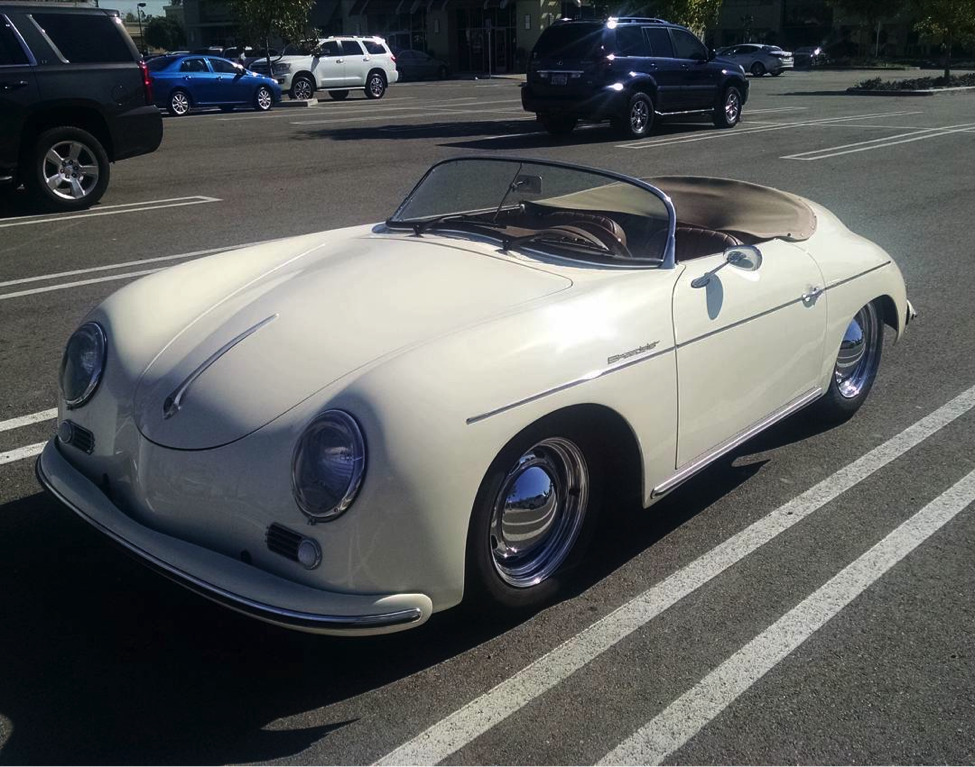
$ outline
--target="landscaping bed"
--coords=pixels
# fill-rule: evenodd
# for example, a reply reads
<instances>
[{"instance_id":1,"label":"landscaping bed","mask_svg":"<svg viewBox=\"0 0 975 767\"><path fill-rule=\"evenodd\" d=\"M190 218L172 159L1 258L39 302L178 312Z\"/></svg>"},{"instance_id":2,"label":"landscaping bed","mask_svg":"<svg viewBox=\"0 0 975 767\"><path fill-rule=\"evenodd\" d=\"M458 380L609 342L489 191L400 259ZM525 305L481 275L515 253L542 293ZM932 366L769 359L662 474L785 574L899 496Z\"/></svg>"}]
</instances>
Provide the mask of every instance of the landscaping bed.
<instances>
[{"instance_id":1,"label":"landscaping bed","mask_svg":"<svg viewBox=\"0 0 975 767\"><path fill-rule=\"evenodd\" d=\"M884 80L878 77L864 80L847 89L848 93L860 95L934 95L938 93L955 93L975 90L975 73L959 75L953 75L948 78L943 76L914 78L899 80Z\"/></svg>"}]
</instances>

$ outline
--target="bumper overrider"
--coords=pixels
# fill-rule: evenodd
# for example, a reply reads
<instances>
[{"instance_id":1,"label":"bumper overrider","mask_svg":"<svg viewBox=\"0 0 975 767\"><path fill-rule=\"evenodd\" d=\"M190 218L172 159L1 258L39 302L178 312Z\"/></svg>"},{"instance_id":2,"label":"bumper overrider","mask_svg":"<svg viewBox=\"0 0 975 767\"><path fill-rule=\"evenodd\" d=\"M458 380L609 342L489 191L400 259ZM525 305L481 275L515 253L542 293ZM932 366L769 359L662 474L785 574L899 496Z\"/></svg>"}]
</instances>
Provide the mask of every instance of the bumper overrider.
<instances>
[{"instance_id":1,"label":"bumper overrider","mask_svg":"<svg viewBox=\"0 0 975 767\"><path fill-rule=\"evenodd\" d=\"M114 505L100 489L62 456L55 437L48 443L36 462L36 473L41 484L58 500L145 565L194 592L236 611L263 621L306 632L341 635L361 635L389 633L414 627L426 621L432 613L432 600L424 594L412 593L380 595L348 594L325 591L290 581L209 549L155 531L135 521Z\"/></svg>"}]
</instances>

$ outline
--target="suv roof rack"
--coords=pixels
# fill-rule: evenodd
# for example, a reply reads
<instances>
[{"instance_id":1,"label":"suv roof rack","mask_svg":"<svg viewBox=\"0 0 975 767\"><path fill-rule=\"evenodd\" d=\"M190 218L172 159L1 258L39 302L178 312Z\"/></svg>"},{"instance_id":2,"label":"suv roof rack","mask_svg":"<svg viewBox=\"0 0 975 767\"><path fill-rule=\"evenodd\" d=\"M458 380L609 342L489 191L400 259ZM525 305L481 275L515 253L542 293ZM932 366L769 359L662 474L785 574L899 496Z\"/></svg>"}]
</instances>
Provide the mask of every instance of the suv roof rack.
<instances>
[{"instance_id":1,"label":"suv roof rack","mask_svg":"<svg viewBox=\"0 0 975 767\"><path fill-rule=\"evenodd\" d=\"M633 22L656 23L671 23L663 19L652 17L626 16L612 16L608 19L618 22Z\"/></svg>"}]
</instances>

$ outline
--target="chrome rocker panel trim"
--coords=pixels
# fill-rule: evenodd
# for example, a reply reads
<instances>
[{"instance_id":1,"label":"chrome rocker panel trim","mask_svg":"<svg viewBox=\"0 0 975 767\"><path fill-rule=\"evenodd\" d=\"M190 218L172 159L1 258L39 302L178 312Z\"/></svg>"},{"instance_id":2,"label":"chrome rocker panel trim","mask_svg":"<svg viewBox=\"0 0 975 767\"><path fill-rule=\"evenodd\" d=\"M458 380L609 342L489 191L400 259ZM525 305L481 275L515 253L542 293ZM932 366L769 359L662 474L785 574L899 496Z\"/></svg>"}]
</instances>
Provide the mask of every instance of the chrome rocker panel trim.
<instances>
[{"instance_id":1,"label":"chrome rocker panel trim","mask_svg":"<svg viewBox=\"0 0 975 767\"><path fill-rule=\"evenodd\" d=\"M825 392L818 386L800 396L776 411L738 433L727 440L679 468L676 473L653 489L651 496L655 498L666 494L722 456L726 454L766 429L816 400Z\"/></svg>"},{"instance_id":2,"label":"chrome rocker panel trim","mask_svg":"<svg viewBox=\"0 0 975 767\"><path fill-rule=\"evenodd\" d=\"M235 611L263 621L302 631L317 633L356 633L365 634L399 630L418 625L428 617L431 611L415 607L382 613L351 615L322 614L281 608L240 595L195 576L167 562L134 543L94 518L58 490L46 473L42 464L48 451L54 451L61 460L65 460L60 454L53 439L34 463L36 476L46 491L124 551L151 569L195 593ZM348 598L348 595L321 592L324 597ZM272 574L258 571L263 575L275 578ZM225 555L209 552L220 558ZM311 589L294 583L296 587Z\"/></svg>"}]
</instances>

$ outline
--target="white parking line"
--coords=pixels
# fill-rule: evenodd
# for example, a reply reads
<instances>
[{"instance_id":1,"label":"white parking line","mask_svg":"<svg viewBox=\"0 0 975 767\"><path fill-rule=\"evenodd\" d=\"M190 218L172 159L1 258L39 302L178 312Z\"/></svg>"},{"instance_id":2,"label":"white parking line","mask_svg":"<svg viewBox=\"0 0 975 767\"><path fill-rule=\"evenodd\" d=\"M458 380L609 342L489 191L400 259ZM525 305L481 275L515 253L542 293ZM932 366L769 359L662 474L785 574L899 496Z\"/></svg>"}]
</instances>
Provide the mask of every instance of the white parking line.
<instances>
[{"instance_id":1,"label":"white parking line","mask_svg":"<svg viewBox=\"0 0 975 767\"><path fill-rule=\"evenodd\" d=\"M975 407L975 390L973 386L927 416L712 549L543 656L478 698L437 723L378 761L382 765L420 765L440 762L513 714L690 594L807 517Z\"/></svg>"},{"instance_id":2,"label":"white parking line","mask_svg":"<svg viewBox=\"0 0 975 767\"><path fill-rule=\"evenodd\" d=\"M143 276L164 270L165 266L158 268L138 271L85 280L76 281L54 285L2 294L0 294L0 301L10 299L84 286L94 284Z\"/></svg>"},{"instance_id":3,"label":"white parking line","mask_svg":"<svg viewBox=\"0 0 975 767\"><path fill-rule=\"evenodd\" d=\"M93 209L80 213L43 216L28 216L0 221L0 228L5 228L38 224L46 224L86 218L156 210L169 208L220 202L219 198L198 195L189 197L177 198L115 206L106 206Z\"/></svg>"},{"instance_id":4,"label":"white parking line","mask_svg":"<svg viewBox=\"0 0 975 767\"><path fill-rule=\"evenodd\" d=\"M19 428L36 423L54 419L57 415L57 409L55 408L28 415L2 421L0 421L0 432L11 430Z\"/></svg>"},{"instance_id":5,"label":"white parking line","mask_svg":"<svg viewBox=\"0 0 975 767\"><path fill-rule=\"evenodd\" d=\"M658 765L683 746L739 697L862 593L921 544L975 501L975 471L973 471L903 523L886 537L724 662L599 762L606 765Z\"/></svg>"},{"instance_id":6,"label":"white parking line","mask_svg":"<svg viewBox=\"0 0 975 767\"><path fill-rule=\"evenodd\" d=\"M748 109L746 113L750 114L778 112L803 111L808 110L810 107L782 107L776 108L754 109Z\"/></svg>"},{"instance_id":7,"label":"white parking line","mask_svg":"<svg viewBox=\"0 0 975 767\"><path fill-rule=\"evenodd\" d=\"M924 129L902 134L817 150L813 150L805 152L782 157L781 159L803 160L808 161L825 159L855 153L877 149L959 133L969 132L975 127L975 123Z\"/></svg>"},{"instance_id":8,"label":"white parking line","mask_svg":"<svg viewBox=\"0 0 975 767\"><path fill-rule=\"evenodd\" d=\"M479 109L457 110L438 110L429 109L413 114L400 114L395 116L400 119L410 119L428 117L443 117L449 115L484 114L484 111ZM368 116L349 118L337 118L321 120L301 121L292 122L291 124L304 126L354 122L373 121L385 119L382 115L373 115Z\"/></svg>"},{"instance_id":9,"label":"white parking line","mask_svg":"<svg viewBox=\"0 0 975 767\"><path fill-rule=\"evenodd\" d=\"M0 453L0 465L10 463L34 456L38 455L44 448L46 442L42 442L8 451Z\"/></svg>"}]
</instances>

